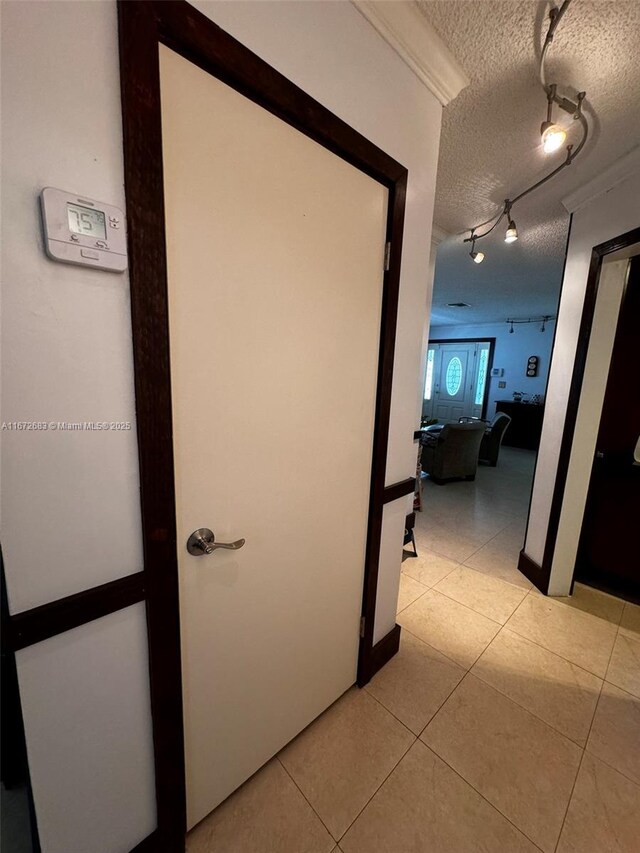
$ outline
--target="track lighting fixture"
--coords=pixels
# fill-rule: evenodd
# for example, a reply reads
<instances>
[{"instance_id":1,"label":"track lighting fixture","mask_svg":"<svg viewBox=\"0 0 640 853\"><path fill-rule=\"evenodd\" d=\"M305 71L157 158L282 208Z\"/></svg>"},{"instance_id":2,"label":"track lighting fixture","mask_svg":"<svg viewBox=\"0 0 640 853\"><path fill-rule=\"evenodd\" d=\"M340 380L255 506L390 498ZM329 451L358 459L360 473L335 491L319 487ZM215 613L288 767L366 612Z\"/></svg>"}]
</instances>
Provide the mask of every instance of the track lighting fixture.
<instances>
[{"instance_id":1,"label":"track lighting fixture","mask_svg":"<svg viewBox=\"0 0 640 853\"><path fill-rule=\"evenodd\" d=\"M557 94L557 83L547 83L545 75L545 61L548 50L553 41L555 32L571 1L564 0L558 8L552 8L549 13L550 24L541 51L539 66L540 81L547 98L547 110L546 119L541 126L541 138L545 154L560 150L566 144L567 132L560 123L554 122L553 117L554 105L570 114L582 127L582 137L576 147L572 144L566 145L566 158L543 178L534 183L514 198L505 200L503 208L491 218L471 228L469 237L464 238L464 242L472 242L471 258L478 264L484 259L484 253L475 251L475 242L489 235L506 216L508 224L504 242L511 243L518 239L517 227L511 216L511 207L527 195L537 189L573 162L585 147L590 128L582 109L586 92L577 92L575 101ZM477 234L478 230L490 226L483 232Z\"/></svg>"},{"instance_id":2,"label":"track lighting fixture","mask_svg":"<svg viewBox=\"0 0 640 853\"><path fill-rule=\"evenodd\" d=\"M485 257L484 253L480 251L475 251L475 238L472 242L472 247L470 252L470 256L475 263L478 264L482 263Z\"/></svg>"},{"instance_id":3,"label":"track lighting fixture","mask_svg":"<svg viewBox=\"0 0 640 853\"><path fill-rule=\"evenodd\" d=\"M514 324L534 324L541 323L540 332L545 332L546 328L546 324L550 321L555 319L555 316L551 315L545 315L536 317L523 319L511 318L507 318L506 322L509 326L509 334L514 334Z\"/></svg>"},{"instance_id":4,"label":"track lighting fixture","mask_svg":"<svg viewBox=\"0 0 640 853\"><path fill-rule=\"evenodd\" d=\"M552 153L560 149L563 145L566 139L566 131L559 126L549 121L545 121L541 127L541 135L544 153Z\"/></svg>"}]
</instances>

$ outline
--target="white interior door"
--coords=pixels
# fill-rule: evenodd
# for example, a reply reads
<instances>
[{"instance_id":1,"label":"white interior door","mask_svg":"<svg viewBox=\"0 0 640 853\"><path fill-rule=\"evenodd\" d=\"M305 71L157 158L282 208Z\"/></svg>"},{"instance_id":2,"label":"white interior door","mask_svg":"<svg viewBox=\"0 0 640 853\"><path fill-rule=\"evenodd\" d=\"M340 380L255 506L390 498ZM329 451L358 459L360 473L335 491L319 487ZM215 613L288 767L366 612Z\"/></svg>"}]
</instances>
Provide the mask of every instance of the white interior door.
<instances>
[{"instance_id":1,"label":"white interior door","mask_svg":"<svg viewBox=\"0 0 640 853\"><path fill-rule=\"evenodd\" d=\"M186 749L188 825L193 826L355 682L367 525L380 330L387 203L386 188L164 46L160 56L174 439ZM220 542L246 538L244 548L195 558L184 550L188 535L198 527L210 527Z\"/></svg>"}]
</instances>

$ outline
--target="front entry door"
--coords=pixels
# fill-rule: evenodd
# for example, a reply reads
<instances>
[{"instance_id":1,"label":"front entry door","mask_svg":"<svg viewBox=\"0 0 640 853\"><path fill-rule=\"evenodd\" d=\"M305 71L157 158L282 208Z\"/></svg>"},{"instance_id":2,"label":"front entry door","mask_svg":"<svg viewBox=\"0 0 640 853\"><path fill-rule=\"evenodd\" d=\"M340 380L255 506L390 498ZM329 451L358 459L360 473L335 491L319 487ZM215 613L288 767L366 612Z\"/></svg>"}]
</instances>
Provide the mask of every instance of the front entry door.
<instances>
[{"instance_id":1,"label":"front entry door","mask_svg":"<svg viewBox=\"0 0 640 853\"><path fill-rule=\"evenodd\" d=\"M439 348L439 368L436 374L436 378L433 411L433 416L441 422L456 422L461 417L468 414L473 395L475 356L476 344L442 344Z\"/></svg>"},{"instance_id":2,"label":"front entry door","mask_svg":"<svg viewBox=\"0 0 640 853\"><path fill-rule=\"evenodd\" d=\"M188 826L196 824L355 682L370 490L382 304L388 191L384 186L168 48L160 46L160 67L172 393L185 728ZM184 545L196 528L210 528L221 543L245 538L244 547L192 557Z\"/></svg>"},{"instance_id":3,"label":"front entry door","mask_svg":"<svg viewBox=\"0 0 640 853\"><path fill-rule=\"evenodd\" d=\"M637 322L640 315L640 255L632 259L619 317L601 417L576 566L576 579L629 598L640 603L640 571L638 567L637 527L640 516L640 393Z\"/></svg>"}]
</instances>

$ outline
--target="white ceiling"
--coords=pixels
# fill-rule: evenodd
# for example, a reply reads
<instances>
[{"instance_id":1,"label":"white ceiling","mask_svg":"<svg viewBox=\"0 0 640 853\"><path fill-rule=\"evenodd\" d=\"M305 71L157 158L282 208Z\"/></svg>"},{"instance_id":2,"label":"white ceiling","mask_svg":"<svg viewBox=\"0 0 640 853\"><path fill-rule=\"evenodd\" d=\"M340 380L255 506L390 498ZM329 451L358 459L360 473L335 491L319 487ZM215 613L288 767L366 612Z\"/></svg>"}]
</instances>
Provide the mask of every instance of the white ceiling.
<instances>
[{"instance_id":1,"label":"white ceiling","mask_svg":"<svg viewBox=\"0 0 640 853\"><path fill-rule=\"evenodd\" d=\"M537 77L537 58L548 24L549 3L528 0L418 0L419 7L472 79L470 85L444 110L434 222L451 235L438 249L432 316L432 323L478 323L556 312L569 218L560 201L640 143L640 0L573 0L558 28L547 59L547 80L560 83L559 90L573 98L578 89L587 91L586 105L591 129L589 143L575 163L512 209L521 239L512 245L505 244L503 224L479 246L487 255L482 265L473 264L468 255L470 245L462 242L463 231L493 215L507 197L512 197L560 163L565 152L545 156L540 145L539 129L546 113L546 97ZM472 303L469 309L452 309L443 307L451 301ZM570 131L569 141L580 139L579 126ZM563 120L572 123L570 115L563 114Z\"/></svg>"}]
</instances>

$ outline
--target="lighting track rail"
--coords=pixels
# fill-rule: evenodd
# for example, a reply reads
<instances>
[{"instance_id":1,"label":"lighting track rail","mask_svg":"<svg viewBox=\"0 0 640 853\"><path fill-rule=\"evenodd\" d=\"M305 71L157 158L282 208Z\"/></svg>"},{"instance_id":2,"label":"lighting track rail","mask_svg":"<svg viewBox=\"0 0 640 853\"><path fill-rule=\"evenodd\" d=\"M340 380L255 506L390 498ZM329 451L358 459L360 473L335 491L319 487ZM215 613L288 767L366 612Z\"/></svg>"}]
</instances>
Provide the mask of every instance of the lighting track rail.
<instances>
[{"instance_id":1,"label":"lighting track rail","mask_svg":"<svg viewBox=\"0 0 640 853\"><path fill-rule=\"evenodd\" d=\"M555 315L541 315L536 317L524 319L508 318L505 322L510 326L509 331L510 335L514 333L514 325L540 323L540 332L545 333L547 323L556 319Z\"/></svg>"},{"instance_id":2,"label":"lighting track rail","mask_svg":"<svg viewBox=\"0 0 640 853\"><path fill-rule=\"evenodd\" d=\"M577 93L575 102L566 97L558 96L557 83L546 83L545 61L557 28L572 0L564 0L561 6L552 8L549 13L550 24L541 52L539 66L539 76L541 84L547 96L547 110L546 119L541 126L541 138L545 153L552 153L560 149L566 140L566 132L562 126L553 122L553 109L554 105L568 113L582 126L582 137L576 148L571 143L566 146L566 156L563 162L545 176L527 188L513 199L505 199L503 208L494 216L470 229L470 236L466 237L463 242L471 242L470 256L475 263L481 263L485 257L484 253L476 250L475 245L477 241L486 237L507 217L507 229L504 242L511 243L518 239L517 227L511 215L511 209L515 204L550 180L561 171L571 165L584 148L589 134L589 126L583 111L583 105L586 93L582 91ZM477 233L485 226L490 226L485 232Z\"/></svg>"}]
</instances>

